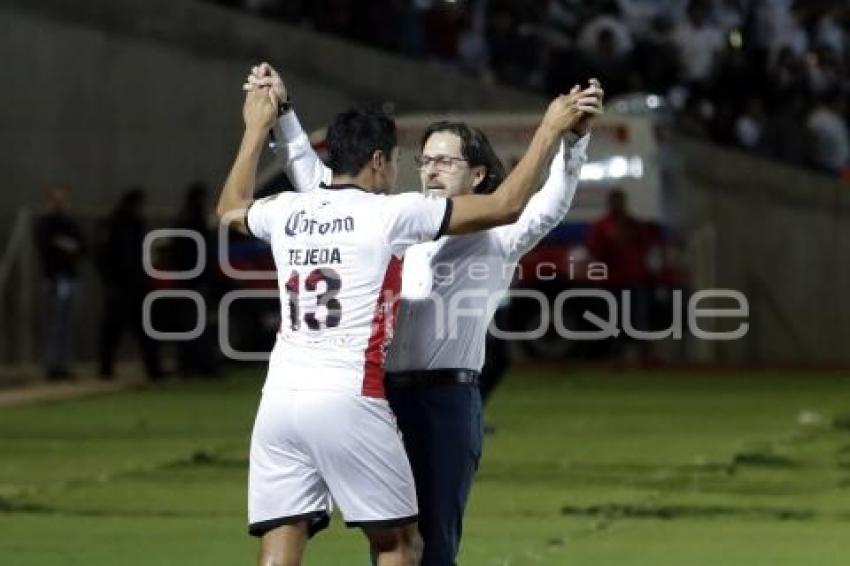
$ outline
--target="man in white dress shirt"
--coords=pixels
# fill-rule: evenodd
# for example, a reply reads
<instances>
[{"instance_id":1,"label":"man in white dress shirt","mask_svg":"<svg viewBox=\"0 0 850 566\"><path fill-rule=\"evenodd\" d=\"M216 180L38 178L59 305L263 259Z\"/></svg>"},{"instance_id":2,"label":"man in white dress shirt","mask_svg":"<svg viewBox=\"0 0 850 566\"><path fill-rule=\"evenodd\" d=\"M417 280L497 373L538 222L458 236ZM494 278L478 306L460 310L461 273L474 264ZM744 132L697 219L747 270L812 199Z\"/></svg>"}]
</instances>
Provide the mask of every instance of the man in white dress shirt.
<instances>
[{"instance_id":1,"label":"man in white dress shirt","mask_svg":"<svg viewBox=\"0 0 850 566\"><path fill-rule=\"evenodd\" d=\"M249 532L261 538L260 566L299 566L308 536L327 522L333 499L349 526L362 528L369 540L371 552L380 566L418 564L417 502L412 472L384 392L385 350L392 336L401 271L401 259L409 246L450 234L463 234L515 222L534 191L561 136L587 112L597 112L597 100L585 92L556 98L550 105L524 158L493 194L444 197L415 193L387 196L396 180L398 155L394 122L383 113L353 110L338 114L328 131L329 158L335 171L329 182L304 193L282 193L254 201L253 192L259 158L280 106L279 99L266 87L248 92L243 110L246 131L218 202L217 213L223 221L271 244L281 293L281 326L272 354L252 436L249 477Z\"/></svg>"},{"instance_id":2,"label":"man in white dress shirt","mask_svg":"<svg viewBox=\"0 0 850 566\"><path fill-rule=\"evenodd\" d=\"M387 356L386 393L399 425L416 482L420 513L418 525L424 541L423 566L453 566L459 549L464 509L481 453L482 437L481 399L478 386L488 325L500 298L509 288L518 260L565 217L578 183L580 168L586 158L590 122L595 114L589 112L564 136L543 186L532 198L515 223L460 237L449 236L408 248L404 259L398 325ZM442 197L492 193L504 179L504 170L483 132L458 122L438 122L429 127L422 139L422 154L417 157L424 194ZM274 149L282 159L286 173L297 191L308 191L328 183L334 172L318 158L293 111L283 113L274 127ZM254 68L244 88L271 87L283 101L287 99L286 89L276 70L264 63ZM597 80L592 80L589 91L600 107L603 93Z\"/></svg>"}]
</instances>

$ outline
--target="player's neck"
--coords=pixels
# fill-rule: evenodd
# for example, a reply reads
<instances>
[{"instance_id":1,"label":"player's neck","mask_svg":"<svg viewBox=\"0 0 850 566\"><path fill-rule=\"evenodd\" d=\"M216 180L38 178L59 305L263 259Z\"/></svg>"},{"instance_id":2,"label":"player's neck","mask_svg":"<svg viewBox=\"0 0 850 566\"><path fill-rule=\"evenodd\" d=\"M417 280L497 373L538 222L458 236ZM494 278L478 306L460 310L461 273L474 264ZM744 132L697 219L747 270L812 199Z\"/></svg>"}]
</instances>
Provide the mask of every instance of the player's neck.
<instances>
[{"instance_id":1,"label":"player's neck","mask_svg":"<svg viewBox=\"0 0 850 566\"><path fill-rule=\"evenodd\" d=\"M354 185L368 192L378 193L380 191L376 188L373 175L367 171L364 171L356 175L334 175L332 178L332 185Z\"/></svg>"}]
</instances>

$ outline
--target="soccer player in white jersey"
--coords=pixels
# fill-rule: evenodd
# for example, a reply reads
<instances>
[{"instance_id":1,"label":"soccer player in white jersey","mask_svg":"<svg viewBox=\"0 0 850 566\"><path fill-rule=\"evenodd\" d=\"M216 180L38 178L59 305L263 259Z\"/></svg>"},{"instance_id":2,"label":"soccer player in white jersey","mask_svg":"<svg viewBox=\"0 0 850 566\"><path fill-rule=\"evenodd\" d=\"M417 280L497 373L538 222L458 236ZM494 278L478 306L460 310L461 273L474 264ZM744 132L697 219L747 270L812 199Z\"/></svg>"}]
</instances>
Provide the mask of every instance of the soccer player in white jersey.
<instances>
[{"instance_id":1,"label":"soccer player in white jersey","mask_svg":"<svg viewBox=\"0 0 850 566\"><path fill-rule=\"evenodd\" d=\"M533 197L516 222L474 234L445 237L411 247L405 256L398 328L387 356L387 397L398 420L415 479L420 509L419 526L424 543L423 566L453 566L460 544L463 514L481 452L483 424L478 380L484 360L485 337L495 306L509 287L518 260L565 217L576 189L581 167L586 158L590 122L599 112L588 113L565 135L542 188ZM422 152L418 159L423 193L447 197L491 193L504 177L504 170L483 132L458 122L437 122L428 128L422 140ZM315 154L293 111L281 116L275 128L275 151L281 156L285 170L296 190L309 190L333 174ZM253 68L245 88L269 86L283 99L288 95L279 74L266 63ZM592 78L588 95L595 97L600 112L603 93L599 82Z\"/></svg>"},{"instance_id":2,"label":"soccer player in white jersey","mask_svg":"<svg viewBox=\"0 0 850 566\"><path fill-rule=\"evenodd\" d=\"M348 525L362 527L379 566L418 564L417 502L412 473L383 386L385 350L393 331L395 295L400 289L401 258L409 246L448 234L462 234L515 222L540 180L562 135L585 115L599 110L586 91L558 97L550 105L525 156L495 193L447 198L414 193L386 196L396 180L398 152L394 123L384 115L351 110L336 117L328 132L329 160L336 171L330 183L305 193L284 193L252 201L258 161L278 111L278 97L265 86L247 93L243 111L245 129L238 152L219 199L217 212L222 221L270 242L278 274L283 322L272 354L251 441L249 484L250 533L261 537L259 565L299 565L309 535L326 522L334 500Z\"/></svg>"}]
</instances>

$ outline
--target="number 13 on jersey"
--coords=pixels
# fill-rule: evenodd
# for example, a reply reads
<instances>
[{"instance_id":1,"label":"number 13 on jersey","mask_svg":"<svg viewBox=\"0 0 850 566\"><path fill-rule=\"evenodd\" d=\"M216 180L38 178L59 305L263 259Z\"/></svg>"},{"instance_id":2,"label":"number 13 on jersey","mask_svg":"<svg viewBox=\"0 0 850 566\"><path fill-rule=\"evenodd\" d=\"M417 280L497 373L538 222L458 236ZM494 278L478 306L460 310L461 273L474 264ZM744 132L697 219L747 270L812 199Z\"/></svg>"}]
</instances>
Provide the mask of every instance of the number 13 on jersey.
<instances>
[{"instance_id":1,"label":"number 13 on jersey","mask_svg":"<svg viewBox=\"0 0 850 566\"><path fill-rule=\"evenodd\" d=\"M318 268L311 271L304 277L297 270L293 270L285 285L289 306L289 321L291 330L296 331L300 330L302 322L311 330L316 331L326 328L334 328L340 324L342 313L342 306L336 297L340 290L342 283L339 274L332 268ZM325 291L316 295L316 306L305 308L302 315L299 303L299 296L302 290L302 281L303 280L303 291L314 292L318 289L320 284L324 284ZM324 318L320 318L320 307L324 307Z\"/></svg>"}]
</instances>

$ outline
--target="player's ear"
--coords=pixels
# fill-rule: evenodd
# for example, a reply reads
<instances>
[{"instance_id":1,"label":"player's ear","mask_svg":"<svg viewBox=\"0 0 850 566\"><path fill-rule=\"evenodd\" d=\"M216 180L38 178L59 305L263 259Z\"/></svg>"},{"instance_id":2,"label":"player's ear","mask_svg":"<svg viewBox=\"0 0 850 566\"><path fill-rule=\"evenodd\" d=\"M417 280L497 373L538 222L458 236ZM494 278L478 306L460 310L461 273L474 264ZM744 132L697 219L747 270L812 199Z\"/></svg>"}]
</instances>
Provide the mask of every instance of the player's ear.
<instances>
[{"instance_id":1,"label":"player's ear","mask_svg":"<svg viewBox=\"0 0 850 566\"><path fill-rule=\"evenodd\" d=\"M377 150L372 153L371 162L372 168L375 170L379 170L383 169L386 165L386 157L382 150Z\"/></svg>"}]
</instances>

